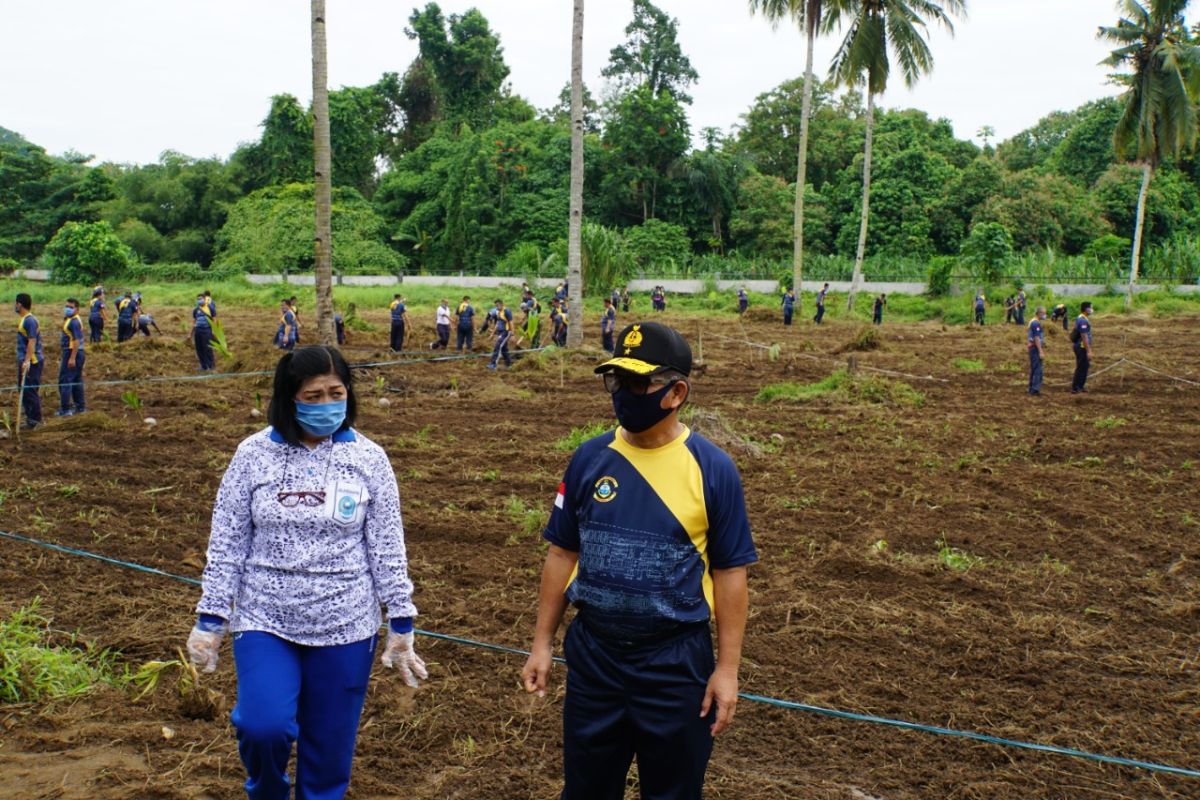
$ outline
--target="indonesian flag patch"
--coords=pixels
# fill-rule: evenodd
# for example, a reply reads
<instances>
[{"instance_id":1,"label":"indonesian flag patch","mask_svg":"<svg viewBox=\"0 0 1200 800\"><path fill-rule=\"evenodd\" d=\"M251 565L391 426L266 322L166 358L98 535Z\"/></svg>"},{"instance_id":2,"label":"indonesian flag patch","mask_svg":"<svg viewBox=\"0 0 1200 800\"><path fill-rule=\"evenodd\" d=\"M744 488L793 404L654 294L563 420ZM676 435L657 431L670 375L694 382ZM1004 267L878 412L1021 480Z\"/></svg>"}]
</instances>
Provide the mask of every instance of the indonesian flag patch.
<instances>
[{"instance_id":1,"label":"indonesian flag patch","mask_svg":"<svg viewBox=\"0 0 1200 800\"><path fill-rule=\"evenodd\" d=\"M560 482L554 502L554 506L560 510L564 508L565 482Z\"/></svg>"}]
</instances>

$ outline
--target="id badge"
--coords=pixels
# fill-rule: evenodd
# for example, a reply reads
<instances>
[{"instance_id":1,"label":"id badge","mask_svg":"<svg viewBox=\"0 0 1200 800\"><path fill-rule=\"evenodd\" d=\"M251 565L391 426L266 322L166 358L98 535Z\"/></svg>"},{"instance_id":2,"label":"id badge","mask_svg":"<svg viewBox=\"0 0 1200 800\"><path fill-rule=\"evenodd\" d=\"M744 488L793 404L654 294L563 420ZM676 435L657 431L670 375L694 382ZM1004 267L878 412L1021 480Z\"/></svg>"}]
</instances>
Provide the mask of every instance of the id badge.
<instances>
[{"instance_id":1,"label":"id badge","mask_svg":"<svg viewBox=\"0 0 1200 800\"><path fill-rule=\"evenodd\" d=\"M326 492L327 498L325 512L326 516L341 525L348 527L356 526L363 520L369 499L369 494L364 486L354 483L342 481L336 481Z\"/></svg>"}]
</instances>

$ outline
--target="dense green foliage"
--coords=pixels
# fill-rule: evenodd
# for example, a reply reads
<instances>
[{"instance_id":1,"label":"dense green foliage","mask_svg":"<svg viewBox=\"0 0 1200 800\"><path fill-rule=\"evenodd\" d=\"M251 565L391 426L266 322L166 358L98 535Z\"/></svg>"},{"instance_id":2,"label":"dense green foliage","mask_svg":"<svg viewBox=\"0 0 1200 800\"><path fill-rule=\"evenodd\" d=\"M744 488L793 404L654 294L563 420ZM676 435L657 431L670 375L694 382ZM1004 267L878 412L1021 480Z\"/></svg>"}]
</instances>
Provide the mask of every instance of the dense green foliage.
<instances>
[{"instance_id":1,"label":"dense green foliage","mask_svg":"<svg viewBox=\"0 0 1200 800\"><path fill-rule=\"evenodd\" d=\"M569 119L563 102L540 113L508 87L509 70L500 38L476 9L450 14L432 2L412 11L407 31L420 54L405 70L386 73L374 84L329 92L335 197L334 259L339 272L429 271L534 275L564 271L570 153ZM802 79L788 79L756 98L727 132L708 129L692 135L688 91L700 78L680 44L678 23L647 0L637 0L624 42L612 50L605 74L612 82L599 103L587 93L584 212L596 256L587 283L599 287L631 276L750 275L785 278L789 273ZM864 271L867 279L935 280L943 290L956 278L1119 281L1127 271L1142 172L1116 158L1112 138L1123 111L1118 99L1101 99L1053 114L994 148L956 137L950 122L914 109L876 109L871 210ZM159 276L312 269L312 112L289 94L270 98L260 137L224 160L191 158L168 150L152 165L90 165L86 154L53 155L0 127L0 261L55 268L56 278L109 275L131 259L140 275ZM865 120L863 95L825 83L814 92L805 199L806 275L814 280L848 278L858 234ZM1157 164L1147 206L1142 272L1147 280L1195 281L1200 275L1200 170L1189 155L1178 155ZM100 257L68 255L83 230L108 243ZM109 228L66 228L68 222L108 224Z\"/></svg>"}]
</instances>

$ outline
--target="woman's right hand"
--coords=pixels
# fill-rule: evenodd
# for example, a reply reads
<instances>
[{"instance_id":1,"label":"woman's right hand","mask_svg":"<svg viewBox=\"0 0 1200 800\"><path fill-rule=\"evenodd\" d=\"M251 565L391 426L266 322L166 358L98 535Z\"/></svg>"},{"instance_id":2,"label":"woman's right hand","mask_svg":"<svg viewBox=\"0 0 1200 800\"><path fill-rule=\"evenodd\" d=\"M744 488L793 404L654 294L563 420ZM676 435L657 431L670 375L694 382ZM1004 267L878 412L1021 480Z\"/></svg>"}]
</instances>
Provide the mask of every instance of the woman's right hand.
<instances>
[{"instance_id":1,"label":"woman's right hand","mask_svg":"<svg viewBox=\"0 0 1200 800\"><path fill-rule=\"evenodd\" d=\"M187 641L187 649L191 662L197 669L206 673L214 672L217 666L219 651L224 631L220 629L215 629L202 623L198 623L192 630Z\"/></svg>"}]
</instances>

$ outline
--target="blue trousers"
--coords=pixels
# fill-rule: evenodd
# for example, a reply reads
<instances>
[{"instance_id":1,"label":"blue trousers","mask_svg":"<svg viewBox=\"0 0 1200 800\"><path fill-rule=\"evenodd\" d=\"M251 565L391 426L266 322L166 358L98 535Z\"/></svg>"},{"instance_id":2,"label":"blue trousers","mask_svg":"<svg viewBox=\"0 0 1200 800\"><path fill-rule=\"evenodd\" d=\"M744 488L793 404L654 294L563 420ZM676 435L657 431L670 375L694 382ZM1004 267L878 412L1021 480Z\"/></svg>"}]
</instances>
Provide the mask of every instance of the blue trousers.
<instances>
[{"instance_id":1,"label":"blue trousers","mask_svg":"<svg viewBox=\"0 0 1200 800\"><path fill-rule=\"evenodd\" d=\"M102 318L98 316L89 316L89 320L90 336L89 341L94 343L102 341L104 322Z\"/></svg>"},{"instance_id":2,"label":"blue trousers","mask_svg":"<svg viewBox=\"0 0 1200 800\"><path fill-rule=\"evenodd\" d=\"M1032 396L1040 393L1043 380L1043 362L1038 350L1036 347L1030 347L1029 352L1030 363L1029 392Z\"/></svg>"},{"instance_id":3,"label":"blue trousers","mask_svg":"<svg viewBox=\"0 0 1200 800\"><path fill-rule=\"evenodd\" d=\"M83 372L85 361L85 352L81 349L76 352L75 365L73 369L68 367L69 351L64 351L62 355L58 380L59 385L60 409L64 411L73 409L78 412L83 412L86 408L84 395Z\"/></svg>"},{"instance_id":4,"label":"blue trousers","mask_svg":"<svg viewBox=\"0 0 1200 800\"><path fill-rule=\"evenodd\" d=\"M1072 386L1072 391L1077 392L1084 391L1090 366L1088 355L1088 350L1075 344L1073 348L1076 361L1076 366L1073 377Z\"/></svg>"},{"instance_id":5,"label":"blue trousers","mask_svg":"<svg viewBox=\"0 0 1200 800\"><path fill-rule=\"evenodd\" d=\"M825 308L824 304L818 304L816 308L816 313L814 317L814 322L817 324L821 324L825 312Z\"/></svg>"},{"instance_id":6,"label":"blue trousers","mask_svg":"<svg viewBox=\"0 0 1200 800\"><path fill-rule=\"evenodd\" d=\"M403 322L392 321L391 325L390 334L390 350L397 352L401 351L405 334L405 326Z\"/></svg>"},{"instance_id":7,"label":"blue trousers","mask_svg":"<svg viewBox=\"0 0 1200 800\"><path fill-rule=\"evenodd\" d=\"M474 330L471 325L464 326L460 325L456 329L456 336L457 350L461 352L465 347L469 352L473 347L473 340Z\"/></svg>"},{"instance_id":8,"label":"blue trousers","mask_svg":"<svg viewBox=\"0 0 1200 800\"><path fill-rule=\"evenodd\" d=\"M212 329L206 326L197 326L194 331L194 341L195 349L199 363L199 368L203 371L215 369L215 358L212 346Z\"/></svg>"},{"instance_id":9,"label":"blue trousers","mask_svg":"<svg viewBox=\"0 0 1200 800\"><path fill-rule=\"evenodd\" d=\"M25 372L24 383L25 388L21 398L22 410L24 417L25 425L42 422L42 412L39 391L42 380L43 368L43 361L31 365ZM18 385L21 381L21 362L18 362L17 369Z\"/></svg>"},{"instance_id":10,"label":"blue trousers","mask_svg":"<svg viewBox=\"0 0 1200 800\"><path fill-rule=\"evenodd\" d=\"M564 800L622 800L631 761L636 754L642 800L700 800L713 741L709 727L715 719L715 707L703 719L699 714L708 681L715 665L708 624L693 626L678 634L639 648L616 647L599 640L578 617L567 631L564 647L568 670L564 715Z\"/></svg>"},{"instance_id":11,"label":"blue trousers","mask_svg":"<svg viewBox=\"0 0 1200 800\"><path fill-rule=\"evenodd\" d=\"M289 800L288 764L292 746L297 741L296 800L341 800L349 785L355 741L375 649L375 637L342 646L313 647L294 644L267 632L247 632L234 635L233 648L237 674L237 702L230 718L237 731L239 753L248 774L245 787L249 800Z\"/></svg>"},{"instance_id":12,"label":"blue trousers","mask_svg":"<svg viewBox=\"0 0 1200 800\"><path fill-rule=\"evenodd\" d=\"M502 355L506 365L511 367L512 359L509 353L508 344L511 334L506 331L497 335L490 363L495 366Z\"/></svg>"},{"instance_id":13,"label":"blue trousers","mask_svg":"<svg viewBox=\"0 0 1200 800\"><path fill-rule=\"evenodd\" d=\"M607 352L612 353L615 351L615 344L614 339L615 333L612 331L602 331L602 349Z\"/></svg>"},{"instance_id":14,"label":"blue trousers","mask_svg":"<svg viewBox=\"0 0 1200 800\"><path fill-rule=\"evenodd\" d=\"M783 324L786 326L790 326L792 323L793 313L792 309L785 308L783 312Z\"/></svg>"}]
</instances>

